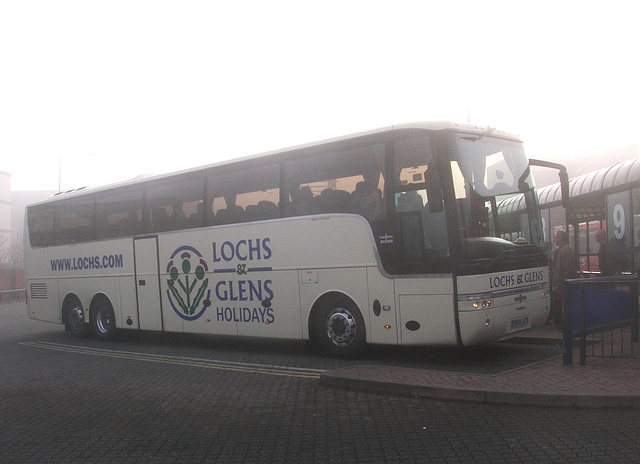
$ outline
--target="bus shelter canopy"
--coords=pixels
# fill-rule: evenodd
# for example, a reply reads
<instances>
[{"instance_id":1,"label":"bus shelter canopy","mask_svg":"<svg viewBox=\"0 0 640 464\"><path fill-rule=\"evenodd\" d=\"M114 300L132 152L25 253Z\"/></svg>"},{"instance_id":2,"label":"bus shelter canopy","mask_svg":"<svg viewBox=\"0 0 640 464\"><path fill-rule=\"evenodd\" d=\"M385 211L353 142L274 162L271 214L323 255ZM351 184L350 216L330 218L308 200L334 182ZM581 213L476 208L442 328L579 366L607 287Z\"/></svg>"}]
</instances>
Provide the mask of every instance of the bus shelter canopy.
<instances>
[{"instance_id":1,"label":"bus shelter canopy","mask_svg":"<svg viewBox=\"0 0 640 464\"><path fill-rule=\"evenodd\" d=\"M640 187L640 157L630 160L621 162L599 170L569 179L569 189L568 218L570 223L583 222L593 220L603 219L606 214L606 199L607 195ZM544 209L562 205L562 197L560 183L556 183L537 190L540 207ZM524 195L518 195L501 201L498 205L499 214L507 214L525 210Z\"/></svg>"}]
</instances>

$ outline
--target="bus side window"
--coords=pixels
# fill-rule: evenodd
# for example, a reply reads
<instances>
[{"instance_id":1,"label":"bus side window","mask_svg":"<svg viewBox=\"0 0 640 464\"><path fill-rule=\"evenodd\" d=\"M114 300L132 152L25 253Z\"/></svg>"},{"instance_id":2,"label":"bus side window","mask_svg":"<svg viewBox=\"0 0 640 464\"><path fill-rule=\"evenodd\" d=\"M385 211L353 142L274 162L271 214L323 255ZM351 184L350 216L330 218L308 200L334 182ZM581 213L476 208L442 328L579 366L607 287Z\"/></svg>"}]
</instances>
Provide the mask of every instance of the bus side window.
<instances>
[{"instance_id":1,"label":"bus side window","mask_svg":"<svg viewBox=\"0 0 640 464\"><path fill-rule=\"evenodd\" d=\"M192 227L189 217L197 211L197 205L203 201L204 181L203 177L193 179L177 179L170 183L156 183L149 186L145 189L146 202L145 207L147 224L145 228L146 232L160 232L183 229Z\"/></svg>"},{"instance_id":2,"label":"bus side window","mask_svg":"<svg viewBox=\"0 0 640 464\"><path fill-rule=\"evenodd\" d=\"M422 196L416 191L411 191L407 192L396 193L396 211L398 212L421 211L424 207L424 200ZM424 190L420 192L424 194Z\"/></svg>"},{"instance_id":3,"label":"bus side window","mask_svg":"<svg viewBox=\"0 0 640 464\"><path fill-rule=\"evenodd\" d=\"M121 190L115 193L109 191L96 196L96 237L100 239L129 236L142 233L143 201L142 188L133 188L128 190Z\"/></svg>"},{"instance_id":4,"label":"bus side window","mask_svg":"<svg viewBox=\"0 0 640 464\"><path fill-rule=\"evenodd\" d=\"M199 201L196 206L196 212L192 213L189 217L189 227L192 228L202 227L204 224L204 205L202 201Z\"/></svg>"},{"instance_id":5,"label":"bus side window","mask_svg":"<svg viewBox=\"0 0 640 464\"><path fill-rule=\"evenodd\" d=\"M384 176L386 147L383 142L374 144L356 146L351 148L314 154L287 161L285 165L286 190L289 201L286 206L285 212L287 216L296 216L316 214L343 213L353 213L361 215L370 221L383 220L386 214L383 196L385 181Z\"/></svg>"},{"instance_id":6,"label":"bus side window","mask_svg":"<svg viewBox=\"0 0 640 464\"><path fill-rule=\"evenodd\" d=\"M425 247L427 254L433 254L438 257L443 258L448 258L449 254L449 250L446 220L444 211L434 213L429 210L429 205L427 204L424 208L422 216L423 220L423 231L425 239Z\"/></svg>"},{"instance_id":7,"label":"bus side window","mask_svg":"<svg viewBox=\"0 0 640 464\"><path fill-rule=\"evenodd\" d=\"M402 234L403 254L406 262L421 262L423 259L423 246L422 241L423 239L422 226L419 214L402 215Z\"/></svg>"},{"instance_id":8,"label":"bus side window","mask_svg":"<svg viewBox=\"0 0 640 464\"><path fill-rule=\"evenodd\" d=\"M246 218L245 210L241 206L235 205L229 205L227 208L219 210L217 214L217 224L229 224L245 222Z\"/></svg>"},{"instance_id":9,"label":"bus side window","mask_svg":"<svg viewBox=\"0 0 640 464\"><path fill-rule=\"evenodd\" d=\"M355 191L352 194L352 211L363 216L368 220L372 221L380 219L384 216L384 207L382 195L382 191L370 183L363 181L357 183Z\"/></svg>"},{"instance_id":10,"label":"bus side window","mask_svg":"<svg viewBox=\"0 0 640 464\"><path fill-rule=\"evenodd\" d=\"M263 220L270 219L274 219L279 217L279 213L277 205L274 202L266 200L259 201L257 206L258 208L258 215L259 219Z\"/></svg>"},{"instance_id":11,"label":"bus side window","mask_svg":"<svg viewBox=\"0 0 640 464\"><path fill-rule=\"evenodd\" d=\"M264 165L258 165L252 164L229 173L220 173L207 177L205 197L211 206L205 208L205 213L213 212L207 220L207 225L219 225L263 220L280 217L280 212L276 203L280 201L280 165L275 163Z\"/></svg>"},{"instance_id":12,"label":"bus side window","mask_svg":"<svg viewBox=\"0 0 640 464\"><path fill-rule=\"evenodd\" d=\"M61 201L57 208L54 220L54 244L61 245L72 243L77 243L85 241L93 240L95 227L95 205L93 196L84 197L84 198Z\"/></svg>"},{"instance_id":13,"label":"bus side window","mask_svg":"<svg viewBox=\"0 0 640 464\"><path fill-rule=\"evenodd\" d=\"M313 210L312 205L314 196L311 190L310 186L303 186L298 190L291 193L291 200L292 210L293 216L300 216L309 214L313 214Z\"/></svg>"},{"instance_id":14,"label":"bus side window","mask_svg":"<svg viewBox=\"0 0 640 464\"><path fill-rule=\"evenodd\" d=\"M28 220L30 244L34 247L48 246L53 245L53 224L55 206L33 206L28 208Z\"/></svg>"},{"instance_id":15,"label":"bus side window","mask_svg":"<svg viewBox=\"0 0 640 464\"><path fill-rule=\"evenodd\" d=\"M151 210L151 232L160 232L165 231L170 229L169 224L170 220L164 207L156 207Z\"/></svg>"}]
</instances>

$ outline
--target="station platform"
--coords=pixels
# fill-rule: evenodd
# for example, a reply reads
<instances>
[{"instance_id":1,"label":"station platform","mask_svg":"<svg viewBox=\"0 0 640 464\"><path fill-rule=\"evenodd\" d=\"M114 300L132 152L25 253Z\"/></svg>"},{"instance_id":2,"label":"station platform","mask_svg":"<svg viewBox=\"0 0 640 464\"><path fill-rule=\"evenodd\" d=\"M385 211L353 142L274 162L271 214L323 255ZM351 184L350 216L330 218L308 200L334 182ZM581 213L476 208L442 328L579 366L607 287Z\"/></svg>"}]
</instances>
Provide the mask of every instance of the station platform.
<instances>
[{"instance_id":1,"label":"station platform","mask_svg":"<svg viewBox=\"0 0 640 464\"><path fill-rule=\"evenodd\" d=\"M564 366L562 356L496 374L477 374L424 369L370 365L351 366L324 372L319 380L322 385L354 390L445 400L465 401L496 404L596 408L640 408L640 347L636 345L636 358L622 357L588 357L585 366L580 366L578 352L574 350L574 365ZM521 334L508 342L525 343L542 347L549 344L562 345L562 332L550 324Z\"/></svg>"}]
</instances>

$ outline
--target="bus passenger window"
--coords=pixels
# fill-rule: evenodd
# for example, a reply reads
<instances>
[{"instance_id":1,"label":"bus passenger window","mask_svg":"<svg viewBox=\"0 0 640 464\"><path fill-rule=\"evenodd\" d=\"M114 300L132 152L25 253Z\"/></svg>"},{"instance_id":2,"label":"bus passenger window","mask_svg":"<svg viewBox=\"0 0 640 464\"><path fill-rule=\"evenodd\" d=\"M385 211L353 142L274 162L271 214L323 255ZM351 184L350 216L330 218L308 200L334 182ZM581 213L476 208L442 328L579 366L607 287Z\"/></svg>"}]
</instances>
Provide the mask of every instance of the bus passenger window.
<instances>
[{"instance_id":1,"label":"bus passenger window","mask_svg":"<svg viewBox=\"0 0 640 464\"><path fill-rule=\"evenodd\" d=\"M154 183L146 188L146 200L145 204L147 225L146 232L159 232L184 229L192 227L191 216L197 212L198 206L203 200L203 178L179 179L170 183Z\"/></svg>"},{"instance_id":2,"label":"bus passenger window","mask_svg":"<svg viewBox=\"0 0 640 464\"><path fill-rule=\"evenodd\" d=\"M296 216L316 214L343 213L353 213L363 216L369 221L383 220L386 216L385 205L383 199L385 180L383 175L385 150L385 144L373 144L291 160L285 164L285 177L288 182L287 189L289 200L286 210L287 216Z\"/></svg>"},{"instance_id":3,"label":"bus passenger window","mask_svg":"<svg viewBox=\"0 0 640 464\"><path fill-rule=\"evenodd\" d=\"M276 218L280 216L278 205L280 198L280 168L278 164L273 163L266 165L249 165L242 169L238 169L232 172L225 172L213 175L207 178L207 190L205 196L213 211L207 224L219 225L257 221ZM207 214L210 208L205 208Z\"/></svg>"},{"instance_id":4,"label":"bus passenger window","mask_svg":"<svg viewBox=\"0 0 640 464\"><path fill-rule=\"evenodd\" d=\"M381 190L375 186L362 180L356 186L356 188L352 195L352 207L354 212L363 216L370 221L381 219L384 215L384 208Z\"/></svg>"},{"instance_id":5,"label":"bus passenger window","mask_svg":"<svg viewBox=\"0 0 640 464\"><path fill-rule=\"evenodd\" d=\"M93 196L83 198L64 201L58 204L54 220L54 243L58 245L94 240L94 233L95 205Z\"/></svg>"},{"instance_id":6,"label":"bus passenger window","mask_svg":"<svg viewBox=\"0 0 640 464\"><path fill-rule=\"evenodd\" d=\"M142 188L131 188L131 189L116 191L108 191L96 196L96 237L100 239L129 236L142 233L143 201Z\"/></svg>"},{"instance_id":7,"label":"bus passenger window","mask_svg":"<svg viewBox=\"0 0 640 464\"><path fill-rule=\"evenodd\" d=\"M29 233L30 243L32 247L48 246L53 245L53 233L54 211L54 207L48 206L33 206L28 208L27 217L28 215Z\"/></svg>"},{"instance_id":8,"label":"bus passenger window","mask_svg":"<svg viewBox=\"0 0 640 464\"><path fill-rule=\"evenodd\" d=\"M395 197L396 207L396 212L422 211L425 204L426 193L425 189L420 191L413 191L397 193Z\"/></svg>"},{"instance_id":9,"label":"bus passenger window","mask_svg":"<svg viewBox=\"0 0 640 464\"><path fill-rule=\"evenodd\" d=\"M202 201L199 201L196 206L196 212L192 213L189 217L189 227L192 228L202 227L204 224L204 205Z\"/></svg>"},{"instance_id":10,"label":"bus passenger window","mask_svg":"<svg viewBox=\"0 0 640 464\"><path fill-rule=\"evenodd\" d=\"M291 192L292 206L293 216L300 216L314 213L312 204L314 196L311 190L311 186L303 186L299 190Z\"/></svg>"}]
</instances>

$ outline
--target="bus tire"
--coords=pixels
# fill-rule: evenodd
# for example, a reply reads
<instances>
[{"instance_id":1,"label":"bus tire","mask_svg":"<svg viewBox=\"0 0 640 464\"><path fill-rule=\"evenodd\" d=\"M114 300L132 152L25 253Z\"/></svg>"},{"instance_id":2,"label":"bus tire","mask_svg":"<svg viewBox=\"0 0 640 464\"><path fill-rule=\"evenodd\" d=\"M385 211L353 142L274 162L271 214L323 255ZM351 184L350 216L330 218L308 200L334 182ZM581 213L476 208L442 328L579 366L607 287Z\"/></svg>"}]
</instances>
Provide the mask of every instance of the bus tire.
<instances>
[{"instance_id":1,"label":"bus tire","mask_svg":"<svg viewBox=\"0 0 640 464\"><path fill-rule=\"evenodd\" d=\"M79 299L75 295L71 295L65 300L63 311L63 315L65 326L65 330L69 331L71 334L77 337L85 338L89 336L91 331L90 325L84 321L84 315L82 305Z\"/></svg>"},{"instance_id":2,"label":"bus tire","mask_svg":"<svg viewBox=\"0 0 640 464\"><path fill-rule=\"evenodd\" d=\"M331 295L320 302L314 317L314 332L318 345L325 351L334 356L349 359L355 358L362 353L366 345L365 323L361 313L356 304L348 297L341 295Z\"/></svg>"},{"instance_id":3,"label":"bus tire","mask_svg":"<svg viewBox=\"0 0 640 464\"><path fill-rule=\"evenodd\" d=\"M92 329L97 338L104 341L112 341L115 337L116 332L115 315L111 304L107 298L103 296L99 296L94 302L91 308L90 315Z\"/></svg>"}]
</instances>

